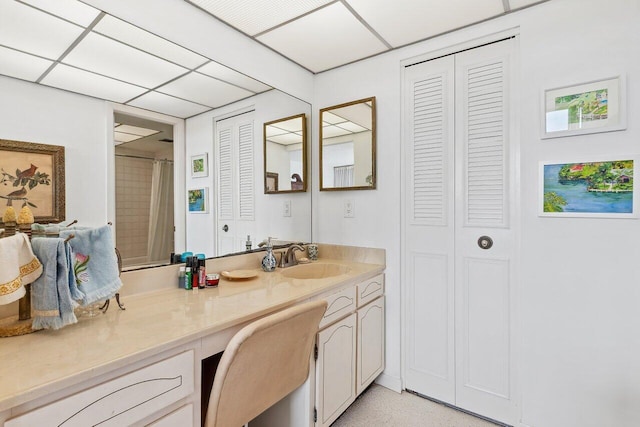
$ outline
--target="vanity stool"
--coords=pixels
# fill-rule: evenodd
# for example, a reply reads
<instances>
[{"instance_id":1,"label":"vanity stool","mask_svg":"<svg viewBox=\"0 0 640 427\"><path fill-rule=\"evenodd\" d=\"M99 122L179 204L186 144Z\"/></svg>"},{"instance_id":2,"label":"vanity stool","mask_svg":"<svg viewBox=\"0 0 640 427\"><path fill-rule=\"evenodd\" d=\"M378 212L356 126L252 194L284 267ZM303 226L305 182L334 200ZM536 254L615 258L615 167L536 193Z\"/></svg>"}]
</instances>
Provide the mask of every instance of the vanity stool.
<instances>
[{"instance_id":1,"label":"vanity stool","mask_svg":"<svg viewBox=\"0 0 640 427\"><path fill-rule=\"evenodd\" d=\"M304 383L309 373L311 352L320 321L327 307L327 301L319 300L294 306L253 322L240 330L229 342L221 358L214 380L204 426L209 427L238 427L247 423Z\"/></svg>"}]
</instances>

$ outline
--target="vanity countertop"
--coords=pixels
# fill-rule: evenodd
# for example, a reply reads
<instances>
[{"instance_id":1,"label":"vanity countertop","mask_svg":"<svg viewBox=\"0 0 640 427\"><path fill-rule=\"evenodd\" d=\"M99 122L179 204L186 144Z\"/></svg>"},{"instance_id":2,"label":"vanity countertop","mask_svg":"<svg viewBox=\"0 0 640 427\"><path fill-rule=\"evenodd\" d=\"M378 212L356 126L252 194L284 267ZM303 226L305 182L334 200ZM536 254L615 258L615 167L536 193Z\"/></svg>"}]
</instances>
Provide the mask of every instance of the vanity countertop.
<instances>
[{"instance_id":1,"label":"vanity countertop","mask_svg":"<svg viewBox=\"0 0 640 427\"><path fill-rule=\"evenodd\" d=\"M335 288L360 282L384 271L384 263L357 262L323 258L315 263L330 263L348 266L350 271L342 275L320 279L293 279L284 277L280 268L270 274L256 268L257 278L231 281L222 278L218 287L189 291L177 288L175 273L163 278L176 286L127 296L122 298L127 310L120 311L114 301L107 313L92 317L79 317L78 323L59 330L44 330L29 335L0 339L0 412L67 387L78 384L158 353L216 333L294 304Z\"/></svg>"}]
</instances>

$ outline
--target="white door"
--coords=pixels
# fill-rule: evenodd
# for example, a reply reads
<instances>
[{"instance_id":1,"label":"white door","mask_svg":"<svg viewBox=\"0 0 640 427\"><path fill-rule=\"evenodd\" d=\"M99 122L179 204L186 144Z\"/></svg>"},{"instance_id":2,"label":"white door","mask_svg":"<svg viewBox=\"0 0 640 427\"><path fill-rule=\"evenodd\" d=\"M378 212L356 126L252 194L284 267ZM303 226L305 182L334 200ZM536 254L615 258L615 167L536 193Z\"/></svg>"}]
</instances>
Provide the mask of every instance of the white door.
<instances>
[{"instance_id":1,"label":"white door","mask_svg":"<svg viewBox=\"0 0 640 427\"><path fill-rule=\"evenodd\" d=\"M511 108L514 38L406 68L405 76L405 185L403 230L404 252L403 278L406 286L405 359L405 388L503 422L515 423L514 311L515 219L515 190L510 183L517 182Z\"/></svg>"},{"instance_id":2,"label":"white door","mask_svg":"<svg viewBox=\"0 0 640 427\"><path fill-rule=\"evenodd\" d=\"M255 181L253 113L246 113L216 122L216 146L217 184L216 223L216 255L222 255L245 250L246 235L254 235L255 224L254 209L255 204L254 193Z\"/></svg>"}]
</instances>

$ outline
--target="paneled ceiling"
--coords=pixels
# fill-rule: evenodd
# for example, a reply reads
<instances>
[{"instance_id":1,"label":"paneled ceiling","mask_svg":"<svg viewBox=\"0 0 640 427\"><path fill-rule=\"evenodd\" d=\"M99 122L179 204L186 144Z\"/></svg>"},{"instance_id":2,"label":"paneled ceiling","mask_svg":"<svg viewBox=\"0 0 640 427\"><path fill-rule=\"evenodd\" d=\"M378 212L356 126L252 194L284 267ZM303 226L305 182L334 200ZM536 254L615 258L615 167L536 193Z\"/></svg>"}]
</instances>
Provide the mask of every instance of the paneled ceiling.
<instances>
[{"instance_id":1,"label":"paneled ceiling","mask_svg":"<svg viewBox=\"0 0 640 427\"><path fill-rule=\"evenodd\" d=\"M271 87L190 50L188 46L180 46L77 0L0 0L0 74L44 85L183 118L190 117L271 89ZM313 73L321 72L353 62L548 0L188 0L188 4L199 8Z\"/></svg>"}]
</instances>

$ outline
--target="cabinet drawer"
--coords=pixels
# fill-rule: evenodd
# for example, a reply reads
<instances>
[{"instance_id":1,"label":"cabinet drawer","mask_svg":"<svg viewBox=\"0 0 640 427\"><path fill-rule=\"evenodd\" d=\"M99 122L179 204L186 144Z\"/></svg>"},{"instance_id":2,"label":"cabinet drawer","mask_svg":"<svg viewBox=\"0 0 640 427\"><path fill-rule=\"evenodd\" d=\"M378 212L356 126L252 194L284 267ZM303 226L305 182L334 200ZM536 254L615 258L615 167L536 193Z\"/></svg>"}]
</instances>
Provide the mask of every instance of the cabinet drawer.
<instances>
[{"instance_id":1,"label":"cabinet drawer","mask_svg":"<svg viewBox=\"0 0 640 427\"><path fill-rule=\"evenodd\" d=\"M338 320L355 310L356 306L356 290L354 286L353 285L324 299L329 303L327 309L323 317L320 322L319 327L321 329L337 320Z\"/></svg>"},{"instance_id":2,"label":"cabinet drawer","mask_svg":"<svg viewBox=\"0 0 640 427\"><path fill-rule=\"evenodd\" d=\"M357 285L357 303L358 307L361 307L372 301L382 295L384 291L384 274L381 274L362 282Z\"/></svg>"},{"instance_id":3,"label":"cabinet drawer","mask_svg":"<svg viewBox=\"0 0 640 427\"><path fill-rule=\"evenodd\" d=\"M194 351L188 351L177 355L70 396L7 421L4 427L25 427L51 425L62 425L66 427L100 425L101 427L130 425L193 393L194 389Z\"/></svg>"}]
</instances>

